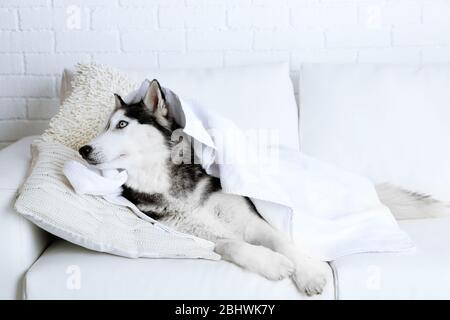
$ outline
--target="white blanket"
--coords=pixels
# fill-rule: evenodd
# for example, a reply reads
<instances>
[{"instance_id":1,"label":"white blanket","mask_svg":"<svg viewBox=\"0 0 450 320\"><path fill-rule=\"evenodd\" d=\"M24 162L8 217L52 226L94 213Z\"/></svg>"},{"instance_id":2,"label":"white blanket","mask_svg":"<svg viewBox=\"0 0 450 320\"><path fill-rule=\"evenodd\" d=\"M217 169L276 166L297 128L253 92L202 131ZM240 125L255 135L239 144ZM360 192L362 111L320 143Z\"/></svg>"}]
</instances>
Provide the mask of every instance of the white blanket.
<instances>
[{"instance_id":1,"label":"white blanket","mask_svg":"<svg viewBox=\"0 0 450 320\"><path fill-rule=\"evenodd\" d=\"M254 137L236 127L232 121L212 112L192 101L185 101L168 89L164 89L170 113L182 128L184 133L193 138L196 143L195 152L206 172L220 178L224 192L247 196L252 200L261 215L274 226L290 234L295 241L300 243L316 256L324 260L330 261L345 255L363 252L394 252L414 249L414 245L405 232L400 230L389 209L380 203L373 185L369 180L311 158L295 150L289 150L273 147L271 138L255 143ZM126 180L126 173L113 170L103 171L104 181L69 163L65 172L75 189L81 192L105 196L108 201L129 206L137 215L144 215L135 206L120 196L120 187ZM148 89L149 81L144 81L140 89L124 98L127 103L139 101Z\"/></svg>"}]
</instances>

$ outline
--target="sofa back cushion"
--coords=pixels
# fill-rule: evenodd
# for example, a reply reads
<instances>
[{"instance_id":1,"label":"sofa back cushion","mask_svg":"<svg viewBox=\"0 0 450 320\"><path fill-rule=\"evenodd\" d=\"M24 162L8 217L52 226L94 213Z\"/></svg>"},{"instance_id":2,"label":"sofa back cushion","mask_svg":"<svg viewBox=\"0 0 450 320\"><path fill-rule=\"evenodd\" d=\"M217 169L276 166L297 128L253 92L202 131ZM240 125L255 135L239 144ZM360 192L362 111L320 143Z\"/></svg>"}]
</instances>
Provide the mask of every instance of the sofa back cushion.
<instances>
[{"instance_id":1,"label":"sofa back cushion","mask_svg":"<svg viewBox=\"0 0 450 320\"><path fill-rule=\"evenodd\" d=\"M376 182L390 182L415 191L431 194L439 199L450 201L450 149L447 145L450 138L450 65L409 66L377 65L317 65L302 66L300 81L300 129L302 151L313 156L367 176Z\"/></svg>"},{"instance_id":2,"label":"sofa back cushion","mask_svg":"<svg viewBox=\"0 0 450 320\"><path fill-rule=\"evenodd\" d=\"M139 73L131 73L126 75L139 83L146 79L158 79L161 85L170 89L180 96L195 101L232 120L243 130L270 130L279 141L282 146L290 148L298 149L299 145L298 134L298 110L290 77L288 64L284 63L223 68L200 69L144 70ZM61 96L62 100L69 96L72 89L71 85L73 70L64 70L63 79L61 86ZM107 103L112 103L113 97Z\"/></svg>"}]
</instances>

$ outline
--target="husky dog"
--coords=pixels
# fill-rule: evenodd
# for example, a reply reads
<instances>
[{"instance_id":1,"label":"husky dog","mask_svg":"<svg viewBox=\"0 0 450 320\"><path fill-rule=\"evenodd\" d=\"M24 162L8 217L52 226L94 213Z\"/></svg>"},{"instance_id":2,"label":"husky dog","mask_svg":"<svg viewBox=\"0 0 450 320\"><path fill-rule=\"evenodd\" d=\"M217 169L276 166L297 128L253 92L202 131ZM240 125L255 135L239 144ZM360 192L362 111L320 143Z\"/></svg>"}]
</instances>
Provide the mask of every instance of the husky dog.
<instances>
[{"instance_id":1,"label":"husky dog","mask_svg":"<svg viewBox=\"0 0 450 320\"><path fill-rule=\"evenodd\" d=\"M217 178L207 175L199 164L174 164L171 160L171 152L174 144L171 140L172 132L179 128L168 112L168 107L162 90L158 82L153 79L144 98L138 103L126 104L119 95L115 95L115 108L104 131L90 142L79 150L80 155L91 164L98 165L107 164L112 167L126 169L129 177L123 188L123 196L130 200L145 214L179 231L191 234L215 242L215 250L224 259L272 280L279 280L290 276L300 291L309 295L320 294L325 286L330 268L326 263L306 254L302 248L262 219L252 204L247 198L222 192L220 182ZM394 214L402 218L417 218L423 216L424 208L438 214L449 213L443 205L427 197L385 185L376 187L383 202L393 209Z\"/></svg>"}]
</instances>

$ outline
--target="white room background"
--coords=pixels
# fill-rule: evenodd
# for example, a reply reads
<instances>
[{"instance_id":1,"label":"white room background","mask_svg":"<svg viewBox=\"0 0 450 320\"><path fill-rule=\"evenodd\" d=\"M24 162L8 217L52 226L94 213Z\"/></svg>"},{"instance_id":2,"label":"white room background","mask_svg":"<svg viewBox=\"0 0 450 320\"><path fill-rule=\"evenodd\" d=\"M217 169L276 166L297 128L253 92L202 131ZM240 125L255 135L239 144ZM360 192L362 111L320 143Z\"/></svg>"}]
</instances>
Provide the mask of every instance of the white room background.
<instances>
[{"instance_id":1,"label":"white room background","mask_svg":"<svg viewBox=\"0 0 450 320\"><path fill-rule=\"evenodd\" d=\"M218 67L256 63L286 61L290 63L293 82L297 86L299 65L306 62L341 63L429 63L450 61L450 0L234 0L0 0L0 148L21 137L40 133L47 126L48 120L57 111L60 76L63 69L79 61L94 61L132 70L143 68L181 68Z\"/></svg>"}]
</instances>

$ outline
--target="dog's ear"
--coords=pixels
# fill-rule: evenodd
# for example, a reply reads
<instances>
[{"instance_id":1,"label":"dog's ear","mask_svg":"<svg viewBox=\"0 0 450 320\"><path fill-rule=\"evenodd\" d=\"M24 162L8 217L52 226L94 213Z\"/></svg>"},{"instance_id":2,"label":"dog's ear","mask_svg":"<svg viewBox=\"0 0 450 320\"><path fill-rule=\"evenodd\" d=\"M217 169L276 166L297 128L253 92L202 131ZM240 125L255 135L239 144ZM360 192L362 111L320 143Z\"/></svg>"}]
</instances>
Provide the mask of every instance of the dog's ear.
<instances>
[{"instance_id":1,"label":"dog's ear","mask_svg":"<svg viewBox=\"0 0 450 320\"><path fill-rule=\"evenodd\" d=\"M127 104L123 101L123 100L120 95L116 94L114 94L115 100L115 108L117 109L125 105Z\"/></svg>"},{"instance_id":2,"label":"dog's ear","mask_svg":"<svg viewBox=\"0 0 450 320\"><path fill-rule=\"evenodd\" d=\"M156 115L165 117L168 112L165 102L164 95L161 89L159 82L155 79L151 81L151 82L143 99L143 103Z\"/></svg>"}]
</instances>

